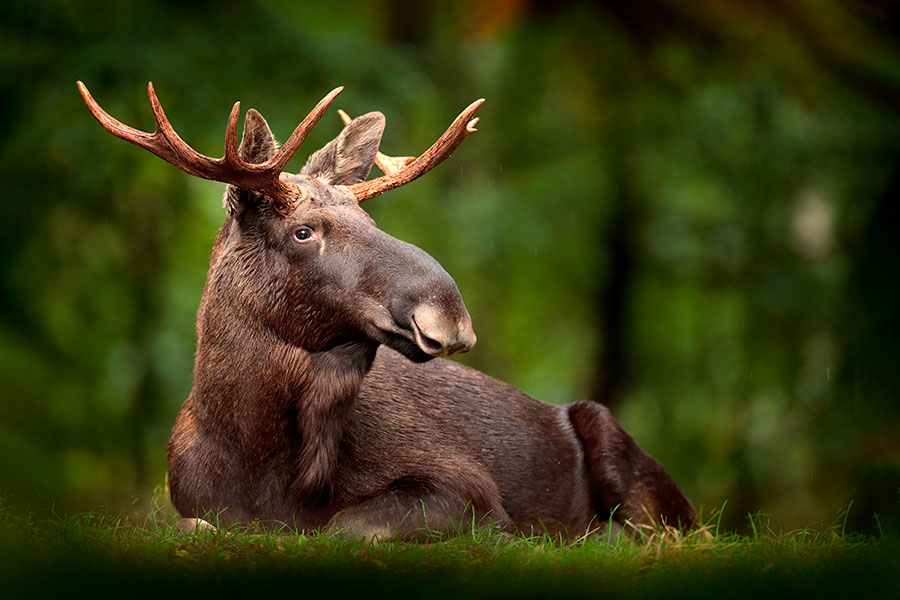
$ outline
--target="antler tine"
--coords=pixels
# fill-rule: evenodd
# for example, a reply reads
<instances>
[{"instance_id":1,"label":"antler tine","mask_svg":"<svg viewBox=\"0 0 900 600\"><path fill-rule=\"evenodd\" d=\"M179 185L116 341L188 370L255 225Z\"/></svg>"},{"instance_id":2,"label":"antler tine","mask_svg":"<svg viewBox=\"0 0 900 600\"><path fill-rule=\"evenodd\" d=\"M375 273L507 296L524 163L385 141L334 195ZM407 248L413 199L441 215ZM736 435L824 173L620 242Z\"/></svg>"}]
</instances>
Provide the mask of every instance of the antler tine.
<instances>
[{"instance_id":1,"label":"antler tine","mask_svg":"<svg viewBox=\"0 0 900 600\"><path fill-rule=\"evenodd\" d=\"M369 181L365 181L347 186L348 190L354 195L358 202L362 202L408 183L423 175L449 157L469 134L478 130L474 127L479 120L473 116L486 100L482 98L469 105L453 122L444 133L427 151L417 158L390 172L379 164L379 168L386 172L385 176ZM386 165L391 170L394 165Z\"/></svg>"},{"instance_id":2,"label":"antler tine","mask_svg":"<svg viewBox=\"0 0 900 600\"><path fill-rule=\"evenodd\" d=\"M237 129L240 110L240 101L234 103L226 127L224 154L223 158L227 164L241 165L246 164L239 156L239 148L237 138Z\"/></svg>"},{"instance_id":3,"label":"antler tine","mask_svg":"<svg viewBox=\"0 0 900 600\"><path fill-rule=\"evenodd\" d=\"M94 99L82 81L77 81L76 84L83 99L88 109L102 127L115 136L135 144L142 146L152 138L152 134L135 129L120 122L107 113Z\"/></svg>"},{"instance_id":4,"label":"antler tine","mask_svg":"<svg viewBox=\"0 0 900 600\"><path fill-rule=\"evenodd\" d=\"M294 131L275 156L265 163L266 166L278 167L278 171L280 172L297 151L309 133L322 117L336 97L343 91L344 87L339 86L326 95L310 112L306 118L296 127Z\"/></svg>"},{"instance_id":5,"label":"antler tine","mask_svg":"<svg viewBox=\"0 0 900 600\"><path fill-rule=\"evenodd\" d=\"M234 182L222 177L232 174L222 172L222 168L227 162L223 159L215 159L199 153L186 143L175 131L167 117L156 94L152 82L148 82L148 96L156 124L156 130L151 136L151 141L156 143L142 146L177 167L192 175L211 180Z\"/></svg>"}]
</instances>

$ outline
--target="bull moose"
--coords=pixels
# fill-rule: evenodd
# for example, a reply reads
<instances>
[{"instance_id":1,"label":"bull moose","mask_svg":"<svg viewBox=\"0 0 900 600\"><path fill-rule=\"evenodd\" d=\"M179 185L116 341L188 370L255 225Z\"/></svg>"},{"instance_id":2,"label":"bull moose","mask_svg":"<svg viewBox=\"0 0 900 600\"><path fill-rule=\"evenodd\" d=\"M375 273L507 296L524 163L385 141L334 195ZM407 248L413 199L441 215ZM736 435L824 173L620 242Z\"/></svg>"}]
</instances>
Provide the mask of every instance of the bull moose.
<instances>
[{"instance_id":1,"label":"bull moose","mask_svg":"<svg viewBox=\"0 0 900 600\"><path fill-rule=\"evenodd\" d=\"M90 112L108 132L151 152L191 175L224 183L227 216L215 243L196 323L197 347L192 391L178 413L167 449L171 502L190 524L213 512L221 522L286 523L303 530L327 529L361 539L423 539L454 534L474 524L527 534L538 531L573 539L607 522L694 524L696 511L663 467L629 436L602 405L583 401L563 406L545 404L478 371L443 358L470 350L476 341L472 323L453 279L429 254L378 229L359 203L416 179L445 160L475 128L481 99L467 106L432 147L419 157L391 157L378 152L386 118L376 111L353 119L340 111L345 126L337 137L312 155L298 175L284 172L285 166L343 88L334 89L304 118L280 150L265 119L254 109L247 110L241 144L236 143L240 104L235 102L227 122L224 157L216 159L197 153L175 133L150 83L147 89L157 131L148 134L119 122L101 108L81 81L77 86ZM385 175L367 181L374 163Z\"/></svg>"}]
</instances>

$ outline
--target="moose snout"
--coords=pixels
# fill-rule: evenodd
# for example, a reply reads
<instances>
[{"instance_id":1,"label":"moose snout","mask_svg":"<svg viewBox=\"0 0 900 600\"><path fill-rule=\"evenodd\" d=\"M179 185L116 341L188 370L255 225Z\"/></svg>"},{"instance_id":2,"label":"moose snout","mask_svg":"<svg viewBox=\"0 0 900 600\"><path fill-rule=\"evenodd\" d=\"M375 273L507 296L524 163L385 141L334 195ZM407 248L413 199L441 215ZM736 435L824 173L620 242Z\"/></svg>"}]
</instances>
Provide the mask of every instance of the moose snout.
<instances>
[{"instance_id":1,"label":"moose snout","mask_svg":"<svg viewBox=\"0 0 900 600\"><path fill-rule=\"evenodd\" d=\"M380 254L372 268L366 271L366 283L374 298L386 298L377 304L387 310L387 314L377 312L373 325L389 336L377 333L374 337L416 362L423 362L432 357L444 357L469 351L477 343L471 319L454 281L438 262L424 251L410 244L395 239L379 230L375 230ZM391 322L385 322L388 316ZM390 270L384 269L389 264Z\"/></svg>"},{"instance_id":2,"label":"moose snout","mask_svg":"<svg viewBox=\"0 0 900 600\"><path fill-rule=\"evenodd\" d=\"M428 303L419 305L413 310L411 324L416 343L423 352L436 357L449 356L469 351L475 344L477 339L473 329L471 319L466 311L461 318L454 318L435 304Z\"/></svg>"}]
</instances>

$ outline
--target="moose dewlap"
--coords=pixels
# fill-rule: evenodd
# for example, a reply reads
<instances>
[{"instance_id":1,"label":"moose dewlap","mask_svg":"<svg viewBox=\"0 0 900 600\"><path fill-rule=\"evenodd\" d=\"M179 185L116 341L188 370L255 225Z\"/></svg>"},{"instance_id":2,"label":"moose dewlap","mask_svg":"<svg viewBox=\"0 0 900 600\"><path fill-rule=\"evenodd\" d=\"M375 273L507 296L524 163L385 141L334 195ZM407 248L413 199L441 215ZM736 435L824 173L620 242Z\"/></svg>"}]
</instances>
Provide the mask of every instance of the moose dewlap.
<instances>
[{"instance_id":1,"label":"moose dewlap","mask_svg":"<svg viewBox=\"0 0 900 600\"><path fill-rule=\"evenodd\" d=\"M581 402L565 406L547 405L479 372L440 357L468 351L476 342L471 320L452 277L426 252L380 231L358 203L415 180L444 160L475 130L481 99L466 108L432 147L418 157L391 157L378 152L386 118L376 111L353 119L340 111L345 126L335 139L313 154L298 175L284 172L285 166L343 88L335 89L316 105L279 150L265 119L253 108L246 112L242 141L237 145L239 102L233 106L226 127L224 157L214 159L196 152L178 136L164 113L151 84L147 88L157 128L152 134L129 127L105 113L80 81L77 85L89 110L109 133L146 149L191 175L225 183L226 218L215 244L199 310L193 389L177 415L168 450L171 499L182 516L193 521L214 514L220 523L256 521L314 529L328 528L352 537L426 539L481 527L576 537L611 521L692 526L696 511L661 465L630 438L602 405ZM373 163L385 174L367 181Z\"/></svg>"}]
</instances>

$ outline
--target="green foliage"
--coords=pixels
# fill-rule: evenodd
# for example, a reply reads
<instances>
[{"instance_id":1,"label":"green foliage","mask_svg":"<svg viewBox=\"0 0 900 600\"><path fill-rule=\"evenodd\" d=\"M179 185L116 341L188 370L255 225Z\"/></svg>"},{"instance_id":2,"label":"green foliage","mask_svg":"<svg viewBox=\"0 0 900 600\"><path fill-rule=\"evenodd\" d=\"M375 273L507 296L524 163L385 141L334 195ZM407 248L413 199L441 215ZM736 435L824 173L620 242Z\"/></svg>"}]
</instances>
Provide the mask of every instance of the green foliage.
<instances>
[{"instance_id":1,"label":"green foliage","mask_svg":"<svg viewBox=\"0 0 900 600\"><path fill-rule=\"evenodd\" d=\"M566 3L557 8L486 2L474 6L393 1L309 5L295 2L11 2L0 7L1 168L5 186L0 271L0 376L6 399L0 404L0 481L22 502L35 498L81 509L111 502L118 505L163 481L165 441L177 408L190 389L194 319L214 234L223 217L220 184L193 180L165 163L104 133L83 108L73 83L81 78L109 113L140 128L152 126L144 86L151 79L181 136L203 153L219 154L228 110L236 98L262 111L281 140L327 90L347 86L338 104L352 115L381 109L389 120L382 149L391 154L421 153L469 101L485 96L478 133L431 175L366 205L383 229L430 252L453 274L471 311L480 345L462 360L551 403L593 398L607 402L634 437L663 462L696 503L714 507L731 497L728 527L743 525L740 515L763 508L790 527L833 516L825 509L857 498L850 525L875 530L874 511L888 529L900 523L900 379L895 342L900 312L895 235L900 101L897 44L880 33L885 24L835 3L792 3L790 9L749 2L704 10L659 1L634 12L619 3ZM309 153L339 132L338 117L328 115L306 142Z\"/></svg>"}]
</instances>

